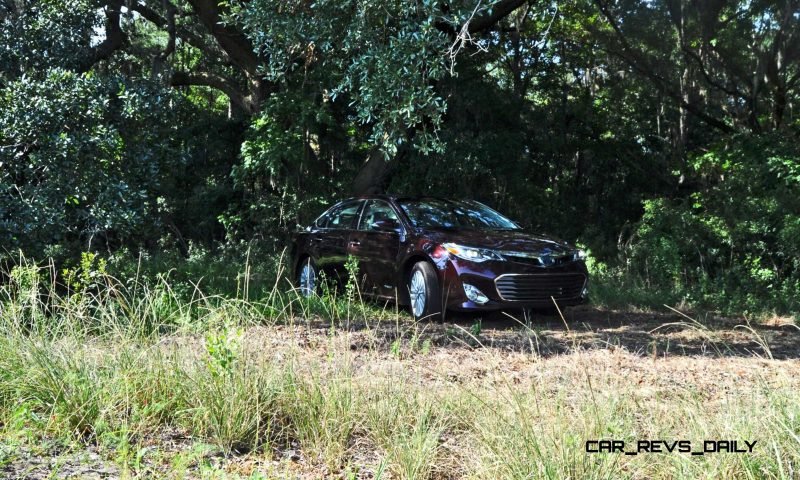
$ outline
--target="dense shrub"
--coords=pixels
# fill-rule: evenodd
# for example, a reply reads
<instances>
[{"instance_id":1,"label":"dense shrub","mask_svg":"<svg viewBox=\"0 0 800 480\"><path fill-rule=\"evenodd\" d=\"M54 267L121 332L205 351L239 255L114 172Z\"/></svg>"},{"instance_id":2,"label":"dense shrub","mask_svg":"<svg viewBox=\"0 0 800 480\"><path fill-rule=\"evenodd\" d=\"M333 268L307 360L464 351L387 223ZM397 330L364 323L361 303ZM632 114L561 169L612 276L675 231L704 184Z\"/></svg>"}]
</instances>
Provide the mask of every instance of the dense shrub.
<instances>
[{"instance_id":1,"label":"dense shrub","mask_svg":"<svg viewBox=\"0 0 800 480\"><path fill-rule=\"evenodd\" d=\"M800 311L800 258L800 149L795 142L774 136L736 138L696 158L691 164L693 174L700 187L687 198L677 199L658 198L644 202L645 212L624 252L627 268L642 278L648 286L675 290L691 303L718 306L723 309L761 310L765 308L785 312Z\"/></svg>"}]
</instances>

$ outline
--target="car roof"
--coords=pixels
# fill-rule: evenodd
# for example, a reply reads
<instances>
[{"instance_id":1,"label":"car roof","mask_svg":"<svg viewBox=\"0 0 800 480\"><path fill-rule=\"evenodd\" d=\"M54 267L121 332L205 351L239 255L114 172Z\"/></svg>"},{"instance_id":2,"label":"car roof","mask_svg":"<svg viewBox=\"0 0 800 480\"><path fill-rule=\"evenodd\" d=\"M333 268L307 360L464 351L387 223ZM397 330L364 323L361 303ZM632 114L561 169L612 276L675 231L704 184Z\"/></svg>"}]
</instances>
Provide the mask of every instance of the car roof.
<instances>
[{"instance_id":1,"label":"car roof","mask_svg":"<svg viewBox=\"0 0 800 480\"><path fill-rule=\"evenodd\" d=\"M442 197L432 196L418 196L408 195L386 194L371 194L367 195L363 195L345 198L335 203L336 204L350 201L367 200L378 199L383 200L406 201L436 200L443 201L453 201Z\"/></svg>"}]
</instances>

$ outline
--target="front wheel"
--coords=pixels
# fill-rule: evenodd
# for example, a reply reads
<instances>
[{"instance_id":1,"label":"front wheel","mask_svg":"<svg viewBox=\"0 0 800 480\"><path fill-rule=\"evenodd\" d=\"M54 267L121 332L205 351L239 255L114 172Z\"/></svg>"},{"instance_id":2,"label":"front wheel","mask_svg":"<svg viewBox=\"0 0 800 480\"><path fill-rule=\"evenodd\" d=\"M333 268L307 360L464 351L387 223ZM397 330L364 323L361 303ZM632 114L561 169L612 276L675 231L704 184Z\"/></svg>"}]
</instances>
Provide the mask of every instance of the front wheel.
<instances>
[{"instance_id":1,"label":"front wheel","mask_svg":"<svg viewBox=\"0 0 800 480\"><path fill-rule=\"evenodd\" d=\"M442 313L441 298L440 289L437 276L433 266L429 263L425 262L418 262L412 269L408 281L408 288L410 300L411 312L417 320L433 317Z\"/></svg>"}]
</instances>

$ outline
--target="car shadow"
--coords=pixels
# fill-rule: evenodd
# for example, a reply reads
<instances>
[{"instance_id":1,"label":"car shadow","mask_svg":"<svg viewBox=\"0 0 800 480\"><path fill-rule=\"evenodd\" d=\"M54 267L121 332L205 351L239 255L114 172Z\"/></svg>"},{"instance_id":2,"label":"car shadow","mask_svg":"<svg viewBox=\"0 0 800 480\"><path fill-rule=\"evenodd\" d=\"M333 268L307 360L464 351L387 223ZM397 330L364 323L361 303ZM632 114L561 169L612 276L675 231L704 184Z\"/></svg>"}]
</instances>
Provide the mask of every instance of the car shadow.
<instances>
[{"instance_id":1,"label":"car shadow","mask_svg":"<svg viewBox=\"0 0 800 480\"><path fill-rule=\"evenodd\" d=\"M800 358L800 328L789 320L769 324L748 322L742 319L705 315L697 317L666 309L662 312L636 312L607 310L589 306L566 308L561 312L535 312L527 318L522 311L496 312L481 315L460 313L449 315L446 322L432 329L437 345L443 347L468 344L478 348L494 348L519 351L531 351L543 356L567 353L576 349L624 349L632 353L651 356L729 356L792 359Z\"/></svg>"}]
</instances>

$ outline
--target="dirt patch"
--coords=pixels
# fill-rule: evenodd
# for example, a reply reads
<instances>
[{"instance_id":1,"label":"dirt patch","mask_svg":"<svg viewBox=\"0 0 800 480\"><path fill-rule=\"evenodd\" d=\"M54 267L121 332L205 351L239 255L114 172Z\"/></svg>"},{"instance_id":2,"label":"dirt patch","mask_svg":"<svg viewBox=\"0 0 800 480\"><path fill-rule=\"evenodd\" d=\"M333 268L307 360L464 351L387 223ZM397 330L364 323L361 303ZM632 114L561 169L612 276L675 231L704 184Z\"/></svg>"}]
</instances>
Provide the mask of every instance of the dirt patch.
<instances>
[{"instance_id":1,"label":"dirt patch","mask_svg":"<svg viewBox=\"0 0 800 480\"><path fill-rule=\"evenodd\" d=\"M120 470L114 463L104 458L98 451L97 447L89 446L76 449L53 445L52 446L40 445L35 446L0 444L0 478L12 480L35 480L57 478L97 480L98 479L115 479L120 478Z\"/></svg>"},{"instance_id":2,"label":"dirt patch","mask_svg":"<svg viewBox=\"0 0 800 480\"><path fill-rule=\"evenodd\" d=\"M360 350L389 352L395 350L419 352L424 348L431 350L455 350L455 354L484 349L507 353L513 352L545 357L567 354L580 350L622 350L639 356L654 357L735 357L783 360L800 359L800 327L790 322L755 324L745 320L707 315L696 319L673 312L636 313L604 310L588 307L577 307L563 311L563 316L539 314L525 322L521 314L499 312L484 316L468 315L451 316L447 322L412 322L404 317L399 321L350 322L345 326L318 321L300 322L293 325L279 325L265 329L277 333L280 343L293 342L302 347L313 350L329 344L331 336L348 341L350 350Z\"/></svg>"}]
</instances>

